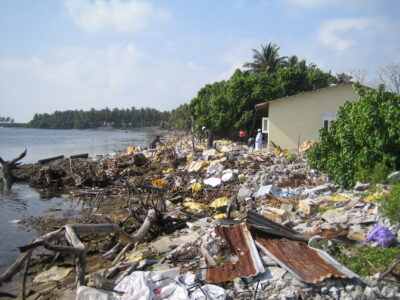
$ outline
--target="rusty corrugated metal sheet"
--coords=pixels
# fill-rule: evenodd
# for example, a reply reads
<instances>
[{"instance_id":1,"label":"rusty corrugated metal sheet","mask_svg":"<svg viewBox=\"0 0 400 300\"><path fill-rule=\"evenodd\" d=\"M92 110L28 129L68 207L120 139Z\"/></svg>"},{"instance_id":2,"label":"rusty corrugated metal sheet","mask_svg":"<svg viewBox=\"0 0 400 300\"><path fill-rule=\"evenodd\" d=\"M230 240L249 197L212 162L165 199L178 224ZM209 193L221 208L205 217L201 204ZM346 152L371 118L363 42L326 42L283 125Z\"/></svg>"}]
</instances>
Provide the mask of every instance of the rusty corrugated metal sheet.
<instances>
[{"instance_id":1,"label":"rusty corrugated metal sheet","mask_svg":"<svg viewBox=\"0 0 400 300\"><path fill-rule=\"evenodd\" d=\"M264 250L284 268L287 270L299 280L315 284L320 282L327 278L334 277L339 277L343 278L352 277L357 277L357 275L351 272L325 253L309 247L299 242L286 239L287 238L271 239L259 236L256 236L255 239L259 246Z\"/></svg>"},{"instance_id":2,"label":"rusty corrugated metal sheet","mask_svg":"<svg viewBox=\"0 0 400 300\"><path fill-rule=\"evenodd\" d=\"M275 222L271 220L260 214L250 211L247 215L246 222L249 227L249 229L253 231L253 229L262 232L266 234L280 237L284 237L295 240L301 240L308 241L308 236L299 233L292 229Z\"/></svg>"},{"instance_id":3,"label":"rusty corrugated metal sheet","mask_svg":"<svg viewBox=\"0 0 400 300\"><path fill-rule=\"evenodd\" d=\"M231 227L229 226L216 226L215 231L217 236L221 237L227 241L232 255L237 257L237 261L228 260L223 264L216 267L208 268L206 274L206 282L216 283L234 280L236 277L249 277L265 271L260 257L257 250L253 239L245 224L240 225Z\"/></svg>"}]
</instances>

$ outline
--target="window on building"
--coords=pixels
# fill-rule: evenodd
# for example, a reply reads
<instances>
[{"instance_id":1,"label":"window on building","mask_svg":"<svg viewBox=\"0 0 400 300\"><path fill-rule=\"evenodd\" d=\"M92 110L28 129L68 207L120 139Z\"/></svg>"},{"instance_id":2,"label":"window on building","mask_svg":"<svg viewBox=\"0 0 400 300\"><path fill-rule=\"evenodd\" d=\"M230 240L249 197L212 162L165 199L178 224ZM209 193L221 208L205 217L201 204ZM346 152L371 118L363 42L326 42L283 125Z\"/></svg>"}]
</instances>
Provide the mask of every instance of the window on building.
<instances>
[{"instance_id":1,"label":"window on building","mask_svg":"<svg viewBox=\"0 0 400 300\"><path fill-rule=\"evenodd\" d=\"M328 126L329 122L328 120L324 120L324 121L323 125L324 129L328 130Z\"/></svg>"},{"instance_id":2,"label":"window on building","mask_svg":"<svg viewBox=\"0 0 400 300\"><path fill-rule=\"evenodd\" d=\"M324 112L322 120L322 124L323 128L327 129L328 131L329 126L329 122L336 119L336 113L330 112Z\"/></svg>"}]
</instances>

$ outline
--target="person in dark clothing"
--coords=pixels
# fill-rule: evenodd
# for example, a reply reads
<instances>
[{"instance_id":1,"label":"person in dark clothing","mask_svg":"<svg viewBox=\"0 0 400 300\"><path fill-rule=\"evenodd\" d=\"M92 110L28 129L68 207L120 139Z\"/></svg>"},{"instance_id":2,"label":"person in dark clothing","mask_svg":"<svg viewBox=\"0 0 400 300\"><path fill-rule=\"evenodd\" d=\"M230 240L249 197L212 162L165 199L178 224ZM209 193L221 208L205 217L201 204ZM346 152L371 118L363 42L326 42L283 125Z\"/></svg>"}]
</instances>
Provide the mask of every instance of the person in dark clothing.
<instances>
[{"instance_id":1,"label":"person in dark clothing","mask_svg":"<svg viewBox=\"0 0 400 300\"><path fill-rule=\"evenodd\" d=\"M250 149L253 149L255 145L255 139L254 137L250 137L248 140L247 144Z\"/></svg>"},{"instance_id":2,"label":"person in dark clothing","mask_svg":"<svg viewBox=\"0 0 400 300\"><path fill-rule=\"evenodd\" d=\"M162 144L163 144L160 140L160 136L156 136L156 137L148 141L149 143L149 148L152 149L156 149L156 145L157 143Z\"/></svg>"},{"instance_id":3,"label":"person in dark clothing","mask_svg":"<svg viewBox=\"0 0 400 300\"><path fill-rule=\"evenodd\" d=\"M204 126L202 128L203 133L204 131L205 136L207 139L207 148L209 149L213 147L213 134L212 130L208 129Z\"/></svg>"}]
</instances>

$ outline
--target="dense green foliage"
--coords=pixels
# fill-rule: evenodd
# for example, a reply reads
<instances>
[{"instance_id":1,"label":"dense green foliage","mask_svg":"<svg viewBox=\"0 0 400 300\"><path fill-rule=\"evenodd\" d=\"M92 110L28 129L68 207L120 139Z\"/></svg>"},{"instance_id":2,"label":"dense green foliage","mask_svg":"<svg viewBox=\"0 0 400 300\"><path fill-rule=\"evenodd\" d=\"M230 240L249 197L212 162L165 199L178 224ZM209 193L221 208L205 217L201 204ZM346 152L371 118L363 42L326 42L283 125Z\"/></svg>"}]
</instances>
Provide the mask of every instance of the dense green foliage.
<instances>
[{"instance_id":1,"label":"dense green foliage","mask_svg":"<svg viewBox=\"0 0 400 300\"><path fill-rule=\"evenodd\" d=\"M187 131L191 129L191 117L189 112L189 108L188 104L182 104L177 108L171 111L168 121L167 123L166 121L166 126L170 128L174 128L174 129Z\"/></svg>"},{"instance_id":2,"label":"dense green foliage","mask_svg":"<svg viewBox=\"0 0 400 300\"><path fill-rule=\"evenodd\" d=\"M208 84L200 90L195 98L190 102L189 106L190 114L195 118L197 130L202 126L207 126L213 130L216 136L234 138L239 130L249 130L254 129L254 124L261 124L261 118L266 112L257 113L253 108L257 104L306 91L328 86L337 79L329 73L324 72L314 66L308 67L303 60L301 64L289 65L283 65L273 73L261 72L250 72L237 70L229 80Z\"/></svg>"},{"instance_id":3,"label":"dense green foliage","mask_svg":"<svg viewBox=\"0 0 400 300\"><path fill-rule=\"evenodd\" d=\"M400 168L400 96L389 92L385 92L384 86L380 86L377 90L365 90L359 85L353 85L360 98L358 102L346 102L343 107L339 108L336 120L331 122L328 130L320 129L320 142L315 144L313 148L308 152L308 156L310 165L332 175L335 182L346 187L353 186L357 180L374 181L370 176L384 178L391 170Z\"/></svg>"},{"instance_id":4,"label":"dense green foliage","mask_svg":"<svg viewBox=\"0 0 400 300\"><path fill-rule=\"evenodd\" d=\"M103 126L111 126L115 128L133 128L153 126L159 126L161 122L167 120L169 116L169 112L161 112L157 110L148 108L144 109L137 109L133 107L130 109L118 109L116 108L112 110L108 109L96 110L92 108L90 111L74 110L62 111L57 111L51 114L35 114L33 119L28 124L29 127L38 128L69 129L80 129L97 128Z\"/></svg>"}]
</instances>

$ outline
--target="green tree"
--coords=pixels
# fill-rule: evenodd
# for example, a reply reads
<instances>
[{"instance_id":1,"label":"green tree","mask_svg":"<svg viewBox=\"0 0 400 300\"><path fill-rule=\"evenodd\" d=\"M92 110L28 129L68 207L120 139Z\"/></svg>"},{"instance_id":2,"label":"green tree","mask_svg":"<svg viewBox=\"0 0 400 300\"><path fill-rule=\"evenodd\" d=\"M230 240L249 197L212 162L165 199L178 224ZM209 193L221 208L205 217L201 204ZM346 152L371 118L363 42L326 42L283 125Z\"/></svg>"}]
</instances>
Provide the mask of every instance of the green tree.
<instances>
[{"instance_id":1,"label":"green tree","mask_svg":"<svg viewBox=\"0 0 400 300\"><path fill-rule=\"evenodd\" d=\"M329 130L321 129L320 134L320 141L308 152L308 156L310 165L332 175L335 182L346 187L352 187L357 180L366 180L370 176L378 171L387 173L394 169L400 169L400 96L389 92L385 92L383 84L376 90L364 90L360 84L353 84L354 88L360 97L360 101L352 102L347 102L338 110L337 119L330 123ZM383 174L382 178L388 174Z\"/></svg>"},{"instance_id":2,"label":"green tree","mask_svg":"<svg viewBox=\"0 0 400 300\"><path fill-rule=\"evenodd\" d=\"M343 73L337 73L336 76L337 80L336 83L339 84L350 83L353 77L351 75L341 72Z\"/></svg>"},{"instance_id":3,"label":"green tree","mask_svg":"<svg viewBox=\"0 0 400 300\"><path fill-rule=\"evenodd\" d=\"M266 46L261 45L261 51L255 50L257 49L252 49L253 53L253 61L245 63L243 67L248 68L250 73L263 72L270 74L274 73L280 68L285 66L287 57L280 57L278 52L280 48L274 44L270 43Z\"/></svg>"}]
</instances>

